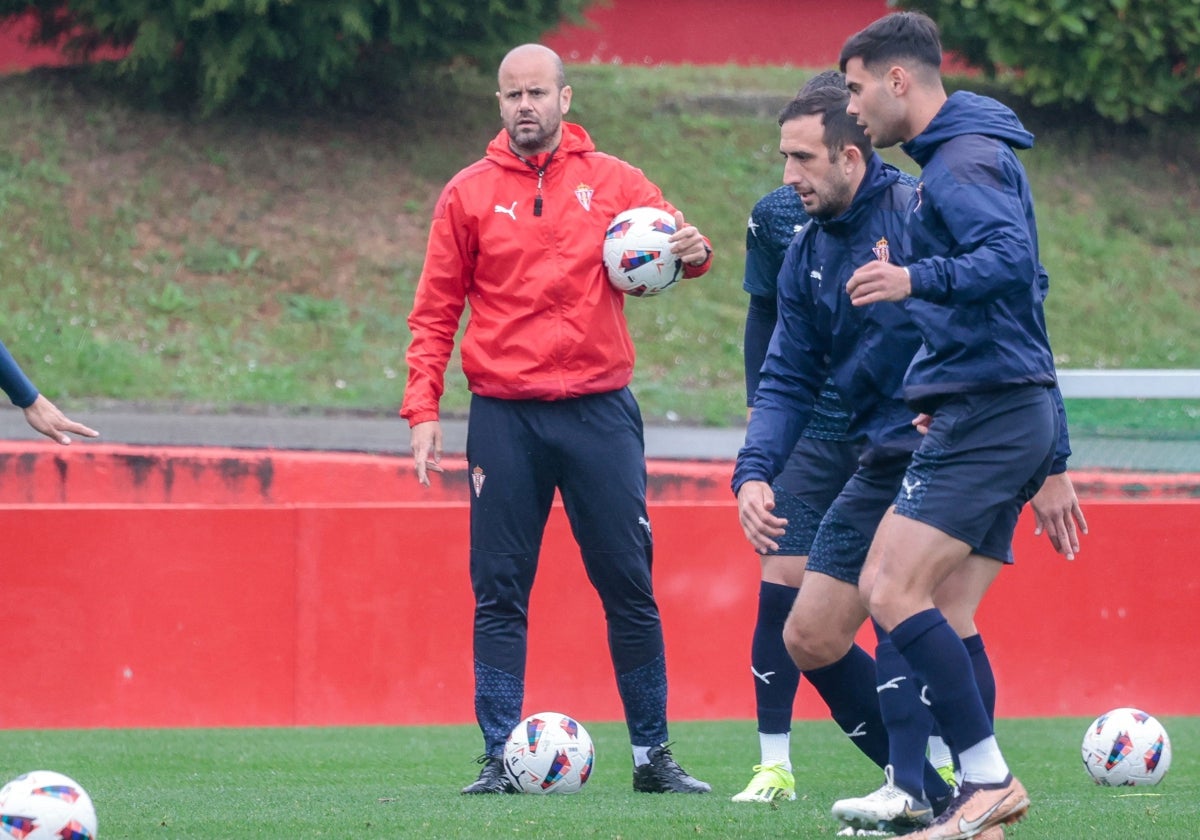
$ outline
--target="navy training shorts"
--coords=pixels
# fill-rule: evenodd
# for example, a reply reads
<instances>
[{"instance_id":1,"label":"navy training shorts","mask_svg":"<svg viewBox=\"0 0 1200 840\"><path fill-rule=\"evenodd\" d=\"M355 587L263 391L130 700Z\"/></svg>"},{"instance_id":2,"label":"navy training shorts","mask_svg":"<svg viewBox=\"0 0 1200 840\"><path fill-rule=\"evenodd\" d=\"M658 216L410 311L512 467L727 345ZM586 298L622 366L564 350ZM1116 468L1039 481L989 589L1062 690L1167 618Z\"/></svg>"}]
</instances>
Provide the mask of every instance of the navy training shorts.
<instances>
[{"instance_id":1,"label":"navy training shorts","mask_svg":"<svg viewBox=\"0 0 1200 840\"><path fill-rule=\"evenodd\" d=\"M857 585L871 543L880 521L893 503L910 460L905 456L879 460L859 467L830 506L820 524L811 549L806 572L817 572L853 585Z\"/></svg>"},{"instance_id":2,"label":"navy training shorts","mask_svg":"<svg viewBox=\"0 0 1200 840\"><path fill-rule=\"evenodd\" d=\"M952 396L936 408L929 431L914 454L895 500L896 513L927 524L971 546L977 554L1012 563L1011 542L1021 510L1040 488L1053 463L1060 425L1050 389L1042 386L1027 386L998 391Z\"/></svg>"},{"instance_id":3,"label":"navy training shorts","mask_svg":"<svg viewBox=\"0 0 1200 840\"><path fill-rule=\"evenodd\" d=\"M772 484L776 505L774 514L788 520L785 534L777 540L779 549L769 554L792 556L805 556L809 553L822 516L858 467L858 447L847 441L802 437L797 443L783 469Z\"/></svg>"}]
</instances>

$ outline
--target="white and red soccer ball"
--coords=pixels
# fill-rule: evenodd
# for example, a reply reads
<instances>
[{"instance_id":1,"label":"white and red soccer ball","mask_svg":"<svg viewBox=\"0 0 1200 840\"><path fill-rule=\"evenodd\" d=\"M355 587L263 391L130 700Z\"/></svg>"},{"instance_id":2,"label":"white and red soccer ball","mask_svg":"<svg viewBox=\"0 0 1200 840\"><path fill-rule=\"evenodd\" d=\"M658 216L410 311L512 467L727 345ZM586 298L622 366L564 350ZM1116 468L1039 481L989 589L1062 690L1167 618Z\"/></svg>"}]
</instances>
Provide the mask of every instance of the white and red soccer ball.
<instances>
[{"instance_id":1,"label":"white and red soccer ball","mask_svg":"<svg viewBox=\"0 0 1200 840\"><path fill-rule=\"evenodd\" d=\"M1107 786L1154 785L1161 781L1169 769L1172 755L1170 742L1165 729L1157 719L1145 712L1136 708L1122 707L1110 711L1097 718L1085 732L1081 748L1083 763L1086 771L1097 784Z\"/></svg>"},{"instance_id":2,"label":"white and red soccer ball","mask_svg":"<svg viewBox=\"0 0 1200 840\"><path fill-rule=\"evenodd\" d=\"M580 723L567 715L553 712L542 712L528 717L515 727L505 744L503 763L508 779L518 792L538 794L577 793L587 781L593 768L594 748L591 737Z\"/></svg>"},{"instance_id":3,"label":"white and red soccer ball","mask_svg":"<svg viewBox=\"0 0 1200 840\"><path fill-rule=\"evenodd\" d=\"M95 840L97 836L97 818L91 798L81 785L69 777L55 771L37 770L19 776L0 788L0 837L10 840Z\"/></svg>"},{"instance_id":4,"label":"white and red soccer ball","mask_svg":"<svg viewBox=\"0 0 1200 840\"><path fill-rule=\"evenodd\" d=\"M623 212L614 217L606 231L603 247L603 261L610 281L614 287L627 294L640 297L656 295L673 285L683 276L683 262L670 251L669 239L676 231L676 223L671 214L654 207L638 207Z\"/></svg>"}]
</instances>

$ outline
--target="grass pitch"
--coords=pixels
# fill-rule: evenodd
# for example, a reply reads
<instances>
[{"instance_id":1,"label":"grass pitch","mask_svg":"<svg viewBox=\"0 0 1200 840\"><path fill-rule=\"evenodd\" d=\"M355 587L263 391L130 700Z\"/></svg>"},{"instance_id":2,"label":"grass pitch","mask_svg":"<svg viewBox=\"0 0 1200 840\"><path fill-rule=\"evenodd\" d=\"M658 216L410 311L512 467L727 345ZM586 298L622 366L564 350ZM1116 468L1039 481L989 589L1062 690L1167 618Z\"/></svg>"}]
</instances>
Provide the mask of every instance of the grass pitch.
<instances>
[{"instance_id":1,"label":"grass pitch","mask_svg":"<svg viewBox=\"0 0 1200 840\"><path fill-rule=\"evenodd\" d=\"M471 759L481 746L474 726L224 729L0 731L0 773L5 779L31 769L54 769L74 777L93 795L103 840L302 838L659 838L834 837L838 827L828 812L834 799L868 792L881 784L881 776L828 721L797 723L791 739L798 786L798 800L773 806L730 803L729 797L743 787L757 758L757 740L752 720L673 724L674 753L685 769L714 785L710 796L644 795L631 791L629 750L621 723L586 723L596 742L596 770L583 792L573 796L461 796L458 792L478 771ZM1159 716L1173 740L1173 764L1163 783L1153 788L1108 789L1093 785L1080 765L1079 744L1089 720L1081 718L1001 720L997 733L1010 764L1029 789L1033 803L1029 818L1007 832L1012 840L1107 837L1195 838L1200 810L1200 718Z\"/></svg>"}]
</instances>

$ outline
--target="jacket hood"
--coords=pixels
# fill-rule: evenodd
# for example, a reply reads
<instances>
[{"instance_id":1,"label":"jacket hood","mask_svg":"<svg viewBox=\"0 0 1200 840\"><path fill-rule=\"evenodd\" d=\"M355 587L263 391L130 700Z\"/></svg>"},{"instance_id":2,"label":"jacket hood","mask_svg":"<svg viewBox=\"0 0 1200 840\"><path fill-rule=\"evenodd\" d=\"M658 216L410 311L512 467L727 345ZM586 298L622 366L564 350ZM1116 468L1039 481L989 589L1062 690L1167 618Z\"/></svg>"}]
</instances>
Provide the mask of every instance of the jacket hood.
<instances>
[{"instance_id":1,"label":"jacket hood","mask_svg":"<svg viewBox=\"0 0 1200 840\"><path fill-rule=\"evenodd\" d=\"M902 145L902 149L923 167L938 146L958 136L971 134L988 136L999 140L1016 149L1032 148L1034 137L1023 126L1013 111L995 99L965 91L958 91L950 95L928 126L917 136Z\"/></svg>"},{"instance_id":2,"label":"jacket hood","mask_svg":"<svg viewBox=\"0 0 1200 840\"><path fill-rule=\"evenodd\" d=\"M594 152L596 147L585 129L580 125L564 121L562 125L562 136L560 144L554 152L555 158L567 154ZM510 139L507 130L502 128L489 144L486 151L486 158L506 167L513 168L526 168L526 164L510 149Z\"/></svg>"}]
</instances>

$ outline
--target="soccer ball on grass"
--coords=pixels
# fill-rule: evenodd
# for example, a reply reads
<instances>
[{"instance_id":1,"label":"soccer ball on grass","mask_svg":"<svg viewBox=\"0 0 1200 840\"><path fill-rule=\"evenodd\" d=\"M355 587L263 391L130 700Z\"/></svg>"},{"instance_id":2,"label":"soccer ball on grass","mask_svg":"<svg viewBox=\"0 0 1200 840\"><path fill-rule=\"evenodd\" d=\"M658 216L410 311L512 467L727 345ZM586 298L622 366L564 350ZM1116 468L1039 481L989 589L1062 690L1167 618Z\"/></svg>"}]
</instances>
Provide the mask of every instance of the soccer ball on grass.
<instances>
[{"instance_id":1,"label":"soccer ball on grass","mask_svg":"<svg viewBox=\"0 0 1200 840\"><path fill-rule=\"evenodd\" d=\"M506 776L518 792L544 794L578 792L589 778L594 762L594 749L592 740L584 727L571 717L556 712L542 712L528 717L515 727L505 745L503 760Z\"/></svg>"},{"instance_id":2,"label":"soccer ball on grass","mask_svg":"<svg viewBox=\"0 0 1200 840\"><path fill-rule=\"evenodd\" d=\"M91 797L76 781L56 771L37 770L19 776L0 789L0 837L24 840L94 840L97 836L97 819Z\"/></svg>"},{"instance_id":3,"label":"soccer ball on grass","mask_svg":"<svg viewBox=\"0 0 1200 840\"><path fill-rule=\"evenodd\" d=\"M668 212L652 207L638 207L623 212L614 217L606 231L603 247L603 261L612 285L626 294L641 297L657 295L676 283L683 275L683 262L670 251L669 239L676 231L675 220Z\"/></svg>"},{"instance_id":4,"label":"soccer ball on grass","mask_svg":"<svg viewBox=\"0 0 1200 840\"><path fill-rule=\"evenodd\" d=\"M1107 786L1155 785L1166 775L1171 762L1171 745L1165 729L1157 719L1145 712L1135 708L1121 707L1103 714L1090 725L1084 736L1081 751L1085 769L1097 784Z\"/></svg>"}]
</instances>

